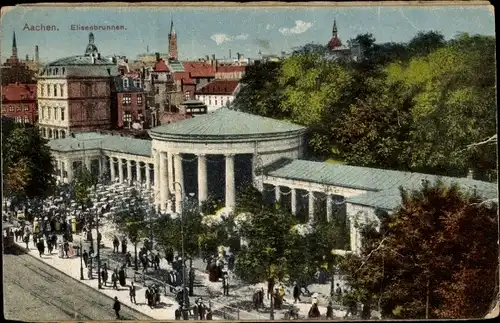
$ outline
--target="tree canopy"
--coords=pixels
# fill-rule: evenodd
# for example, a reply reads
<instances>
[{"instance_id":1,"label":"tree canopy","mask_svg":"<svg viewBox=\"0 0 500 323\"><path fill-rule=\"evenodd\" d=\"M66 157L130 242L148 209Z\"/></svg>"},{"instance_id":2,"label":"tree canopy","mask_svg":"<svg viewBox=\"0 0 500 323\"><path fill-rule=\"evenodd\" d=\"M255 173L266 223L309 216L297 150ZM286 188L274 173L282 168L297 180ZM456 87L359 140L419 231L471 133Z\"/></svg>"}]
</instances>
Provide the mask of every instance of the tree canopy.
<instances>
[{"instance_id":1,"label":"tree canopy","mask_svg":"<svg viewBox=\"0 0 500 323\"><path fill-rule=\"evenodd\" d=\"M420 191L402 191L402 206L392 215L380 216L381 223L380 232L366 226L363 231L364 240L360 256L354 255L348 256L342 264L342 269L348 274L349 283L358 294L362 301L378 299L384 317L398 319L410 319L425 318L428 298L429 318L469 318L484 317L495 297L498 260L497 229L497 206L484 203L481 197L457 186L446 186L439 182L433 184L426 182Z\"/></svg>"},{"instance_id":2,"label":"tree canopy","mask_svg":"<svg viewBox=\"0 0 500 323\"><path fill-rule=\"evenodd\" d=\"M6 118L2 118L2 144L3 174L4 178L3 183L3 187L7 194L16 201L23 201L38 197L45 197L51 194L55 185L55 180L53 176L54 168L49 147L46 145L47 141L41 137L37 128L29 125L15 125Z\"/></svg>"}]
</instances>

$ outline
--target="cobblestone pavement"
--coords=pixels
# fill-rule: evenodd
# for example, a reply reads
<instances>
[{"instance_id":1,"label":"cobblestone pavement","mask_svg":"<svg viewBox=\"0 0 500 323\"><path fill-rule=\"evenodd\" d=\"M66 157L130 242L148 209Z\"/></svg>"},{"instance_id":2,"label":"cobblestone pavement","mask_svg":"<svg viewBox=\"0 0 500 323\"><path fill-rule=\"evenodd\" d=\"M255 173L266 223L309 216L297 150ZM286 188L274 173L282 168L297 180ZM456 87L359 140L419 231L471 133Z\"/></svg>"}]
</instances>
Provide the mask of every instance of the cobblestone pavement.
<instances>
[{"instance_id":1,"label":"cobblestone pavement","mask_svg":"<svg viewBox=\"0 0 500 323\"><path fill-rule=\"evenodd\" d=\"M17 254L4 254L3 262L4 304L4 317L9 320L30 321L95 320L114 320L113 300L99 292L63 274L57 270L37 259L25 253L19 248ZM125 320L150 320L150 318L122 304L121 315Z\"/></svg>"}]
</instances>

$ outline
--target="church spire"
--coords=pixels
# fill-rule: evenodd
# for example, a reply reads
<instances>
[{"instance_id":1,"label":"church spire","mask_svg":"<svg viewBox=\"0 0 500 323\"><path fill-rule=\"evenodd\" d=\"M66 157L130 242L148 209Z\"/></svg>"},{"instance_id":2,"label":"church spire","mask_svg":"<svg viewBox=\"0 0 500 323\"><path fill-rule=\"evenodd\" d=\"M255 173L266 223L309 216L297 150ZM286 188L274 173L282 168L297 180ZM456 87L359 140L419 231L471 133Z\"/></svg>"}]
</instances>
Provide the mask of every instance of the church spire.
<instances>
[{"instance_id":1,"label":"church spire","mask_svg":"<svg viewBox=\"0 0 500 323\"><path fill-rule=\"evenodd\" d=\"M178 58L177 42L177 38L174 27L173 22L173 17L171 20L170 32L168 36L169 44L169 59L177 60Z\"/></svg>"},{"instance_id":2,"label":"church spire","mask_svg":"<svg viewBox=\"0 0 500 323\"><path fill-rule=\"evenodd\" d=\"M18 59L17 58L17 47L15 31L13 33L12 53L12 58Z\"/></svg>"},{"instance_id":3,"label":"church spire","mask_svg":"<svg viewBox=\"0 0 500 323\"><path fill-rule=\"evenodd\" d=\"M173 22L173 18L171 18L170 33L169 33L170 35L175 34L175 31Z\"/></svg>"},{"instance_id":4,"label":"church spire","mask_svg":"<svg viewBox=\"0 0 500 323\"><path fill-rule=\"evenodd\" d=\"M337 29L336 20L334 17L334 20L332 32L332 36L336 37L337 35L338 30Z\"/></svg>"}]
</instances>

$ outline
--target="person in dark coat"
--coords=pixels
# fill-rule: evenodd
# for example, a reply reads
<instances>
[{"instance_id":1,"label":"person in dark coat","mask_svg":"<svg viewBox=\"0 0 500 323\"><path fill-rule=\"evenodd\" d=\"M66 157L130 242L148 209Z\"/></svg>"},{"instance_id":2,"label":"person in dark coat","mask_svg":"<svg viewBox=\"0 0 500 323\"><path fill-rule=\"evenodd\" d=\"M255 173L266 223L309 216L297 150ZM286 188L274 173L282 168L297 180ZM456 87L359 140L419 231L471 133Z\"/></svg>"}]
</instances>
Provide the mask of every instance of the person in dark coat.
<instances>
[{"instance_id":1,"label":"person in dark coat","mask_svg":"<svg viewBox=\"0 0 500 323\"><path fill-rule=\"evenodd\" d=\"M86 250L85 249L82 255L83 260L86 268L87 266L88 268L88 264L89 256Z\"/></svg>"},{"instance_id":2,"label":"person in dark coat","mask_svg":"<svg viewBox=\"0 0 500 323\"><path fill-rule=\"evenodd\" d=\"M200 299L197 304L197 310L199 317L200 320L204 320L205 318L205 306Z\"/></svg>"},{"instance_id":3,"label":"person in dark coat","mask_svg":"<svg viewBox=\"0 0 500 323\"><path fill-rule=\"evenodd\" d=\"M122 266L119 271L118 274L119 281L121 286L126 286L126 282L125 271L124 266Z\"/></svg>"},{"instance_id":4,"label":"person in dark coat","mask_svg":"<svg viewBox=\"0 0 500 323\"><path fill-rule=\"evenodd\" d=\"M326 315L327 319L333 319L333 308L332 301L329 301L328 305L327 306L327 310Z\"/></svg>"},{"instance_id":5,"label":"person in dark coat","mask_svg":"<svg viewBox=\"0 0 500 323\"><path fill-rule=\"evenodd\" d=\"M301 301L300 297L301 291L297 283L298 282L294 282L293 289L293 293L294 303L297 303L297 301Z\"/></svg>"},{"instance_id":6,"label":"person in dark coat","mask_svg":"<svg viewBox=\"0 0 500 323\"><path fill-rule=\"evenodd\" d=\"M178 307L175 311L175 320L181 320L182 315L181 314L182 310L181 312L181 307Z\"/></svg>"},{"instance_id":7,"label":"person in dark coat","mask_svg":"<svg viewBox=\"0 0 500 323\"><path fill-rule=\"evenodd\" d=\"M186 305L183 305L182 310L182 314L183 320L189 320L189 310Z\"/></svg>"},{"instance_id":8,"label":"person in dark coat","mask_svg":"<svg viewBox=\"0 0 500 323\"><path fill-rule=\"evenodd\" d=\"M168 248L166 253L166 257L165 257L168 263L170 264L172 263L174 259L174 255L173 250L172 248Z\"/></svg>"},{"instance_id":9,"label":"person in dark coat","mask_svg":"<svg viewBox=\"0 0 500 323\"><path fill-rule=\"evenodd\" d=\"M127 252L125 256L127 266L130 267L132 266L132 256L130 252Z\"/></svg>"},{"instance_id":10,"label":"person in dark coat","mask_svg":"<svg viewBox=\"0 0 500 323\"><path fill-rule=\"evenodd\" d=\"M209 278L210 282L216 282L218 279L217 274L217 270L218 270L217 266L215 262L211 262L209 266Z\"/></svg>"},{"instance_id":11,"label":"person in dark coat","mask_svg":"<svg viewBox=\"0 0 500 323\"><path fill-rule=\"evenodd\" d=\"M113 244L113 253L114 253L119 251L119 243L120 245L119 239L115 236L114 235Z\"/></svg>"},{"instance_id":12,"label":"person in dark coat","mask_svg":"<svg viewBox=\"0 0 500 323\"><path fill-rule=\"evenodd\" d=\"M64 241L63 245L64 255L67 259L68 257L69 247L69 243L68 241Z\"/></svg>"},{"instance_id":13,"label":"person in dark coat","mask_svg":"<svg viewBox=\"0 0 500 323\"><path fill-rule=\"evenodd\" d=\"M147 288L145 293L145 297L147 301L148 306L153 307L152 300L152 292L150 288Z\"/></svg>"},{"instance_id":14,"label":"person in dark coat","mask_svg":"<svg viewBox=\"0 0 500 323\"><path fill-rule=\"evenodd\" d=\"M268 279L267 295L267 299L269 299L273 292L275 282L274 281L274 277L273 279L272 277Z\"/></svg>"},{"instance_id":15,"label":"person in dark coat","mask_svg":"<svg viewBox=\"0 0 500 323\"><path fill-rule=\"evenodd\" d=\"M120 319L120 315L119 313L121 309L121 304L116 296L114 299L114 303L113 307L114 311L115 309L116 319Z\"/></svg>"},{"instance_id":16,"label":"person in dark coat","mask_svg":"<svg viewBox=\"0 0 500 323\"><path fill-rule=\"evenodd\" d=\"M136 288L133 281L131 284L129 288L129 294L131 303L137 304L136 301Z\"/></svg>"},{"instance_id":17,"label":"person in dark coat","mask_svg":"<svg viewBox=\"0 0 500 323\"><path fill-rule=\"evenodd\" d=\"M105 287L107 287L108 272L107 271L104 267L101 272L101 277Z\"/></svg>"},{"instance_id":18,"label":"person in dark coat","mask_svg":"<svg viewBox=\"0 0 500 323\"><path fill-rule=\"evenodd\" d=\"M160 260L159 253L157 253L154 257L154 259L155 269L158 270L160 269Z\"/></svg>"},{"instance_id":19,"label":"person in dark coat","mask_svg":"<svg viewBox=\"0 0 500 323\"><path fill-rule=\"evenodd\" d=\"M222 281L223 287L223 295L225 296L229 296L229 277L227 272L225 272L223 276L223 283Z\"/></svg>"},{"instance_id":20,"label":"person in dark coat","mask_svg":"<svg viewBox=\"0 0 500 323\"><path fill-rule=\"evenodd\" d=\"M206 312L206 320L212 320L212 312L210 308L208 308Z\"/></svg>"},{"instance_id":21,"label":"person in dark coat","mask_svg":"<svg viewBox=\"0 0 500 323\"><path fill-rule=\"evenodd\" d=\"M113 286L114 289L118 290L117 281L118 283L118 278L116 273L115 270L112 274L111 278Z\"/></svg>"},{"instance_id":22,"label":"person in dark coat","mask_svg":"<svg viewBox=\"0 0 500 323\"><path fill-rule=\"evenodd\" d=\"M310 318L319 318L321 315L318 307L316 303L314 303L311 307L309 311L308 316Z\"/></svg>"},{"instance_id":23,"label":"person in dark coat","mask_svg":"<svg viewBox=\"0 0 500 323\"><path fill-rule=\"evenodd\" d=\"M37 243L37 248L39 252L40 258L44 253L44 251L45 247L43 239L39 239Z\"/></svg>"},{"instance_id":24,"label":"person in dark coat","mask_svg":"<svg viewBox=\"0 0 500 323\"><path fill-rule=\"evenodd\" d=\"M24 241L26 245L26 249L30 250L29 249L29 234L25 234L23 240Z\"/></svg>"},{"instance_id":25,"label":"person in dark coat","mask_svg":"<svg viewBox=\"0 0 500 323\"><path fill-rule=\"evenodd\" d=\"M123 236L121 244L122 250L122 254L126 254L127 252L127 239L128 238L124 237Z\"/></svg>"}]
</instances>

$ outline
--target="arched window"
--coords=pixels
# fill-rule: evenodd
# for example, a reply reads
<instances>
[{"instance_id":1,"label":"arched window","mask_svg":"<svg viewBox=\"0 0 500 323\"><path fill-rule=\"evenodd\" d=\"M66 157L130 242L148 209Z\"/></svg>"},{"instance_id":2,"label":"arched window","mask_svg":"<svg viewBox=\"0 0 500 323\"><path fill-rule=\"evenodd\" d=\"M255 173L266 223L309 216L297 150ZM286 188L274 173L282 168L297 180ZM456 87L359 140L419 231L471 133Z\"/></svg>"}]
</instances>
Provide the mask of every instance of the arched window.
<instances>
[{"instance_id":1,"label":"arched window","mask_svg":"<svg viewBox=\"0 0 500 323\"><path fill-rule=\"evenodd\" d=\"M58 118L58 107L54 107L54 120L57 120Z\"/></svg>"},{"instance_id":2,"label":"arched window","mask_svg":"<svg viewBox=\"0 0 500 323\"><path fill-rule=\"evenodd\" d=\"M59 138L59 134L57 130L54 130L53 135L54 133L54 138L57 139Z\"/></svg>"},{"instance_id":3,"label":"arched window","mask_svg":"<svg viewBox=\"0 0 500 323\"><path fill-rule=\"evenodd\" d=\"M65 117L65 108L63 107L62 106L60 111L61 115L61 121L64 121Z\"/></svg>"},{"instance_id":4,"label":"arched window","mask_svg":"<svg viewBox=\"0 0 500 323\"><path fill-rule=\"evenodd\" d=\"M47 135L47 130L46 132L47 129L46 128L42 128L42 136L45 138Z\"/></svg>"},{"instance_id":5,"label":"arched window","mask_svg":"<svg viewBox=\"0 0 500 323\"><path fill-rule=\"evenodd\" d=\"M54 88L54 95L56 98L57 94L57 86L55 83Z\"/></svg>"},{"instance_id":6,"label":"arched window","mask_svg":"<svg viewBox=\"0 0 500 323\"><path fill-rule=\"evenodd\" d=\"M63 66L62 71L63 76L65 73L65 68Z\"/></svg>"},{"instance_id":7,"label":"arched window","mask_svg":"<svg viewBox=\"0 0 500 323\"><path fill-rule=\"evenodd\" d=\"M66 136L66 134L64 130L61 130L61 138L65 138Z\"/></svg>"},{"instance_id":8,"label":"arched window","mask_svg":"<svg viewBox=\"0 0 500 323\"><path fill-rule=\"evenodd\" d=\"M51 96L51 85L49 84L47 84L47 96Z\"/></svg>"},{"instance_id":9,"label":"arched window","mask_svg":"<svg viewBox=\"0 0 500 323\"><path fill-rule=\"evenodd\" d=\"M45 119L45 107L41 107L41 120Z\"/></svg>"},{"instance_id":10,"label":"arched window","mask_svg":"<svg viewBox=\"0 0 500 323\"><path fill-rule=\"evenodd\" d=\"M60 85L61 98L62 97L64 96L64 85Z\"/></svg>"},{"instance_id":11,"label":"arched window","mask_svg":"<svg viewBox=\"0 0 500 323\"><path fill-rule=\"evenodd\" d=\"M41 93L42 98L45 94L44 93L45 88L43 84L40 85Z\"/></svg>"},{"instance_id":12,"label":"arched window","mask_svg":"<svg viewBox=\"0 0 500 323\"><path fill-rule=\"evenodd\" d=\"M48 131L48 138L52 138L52 129L49 128Z\"/></svg>"}]
</instances>

